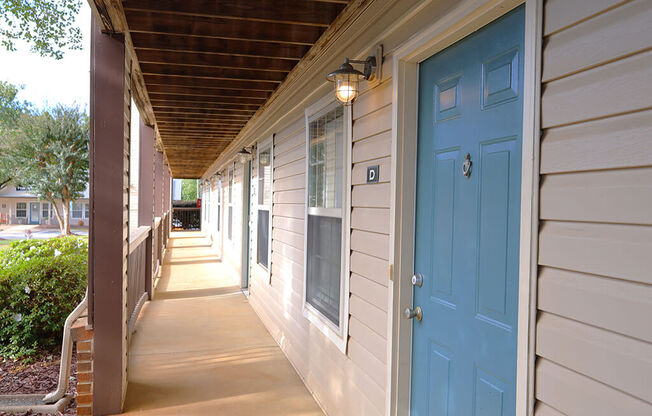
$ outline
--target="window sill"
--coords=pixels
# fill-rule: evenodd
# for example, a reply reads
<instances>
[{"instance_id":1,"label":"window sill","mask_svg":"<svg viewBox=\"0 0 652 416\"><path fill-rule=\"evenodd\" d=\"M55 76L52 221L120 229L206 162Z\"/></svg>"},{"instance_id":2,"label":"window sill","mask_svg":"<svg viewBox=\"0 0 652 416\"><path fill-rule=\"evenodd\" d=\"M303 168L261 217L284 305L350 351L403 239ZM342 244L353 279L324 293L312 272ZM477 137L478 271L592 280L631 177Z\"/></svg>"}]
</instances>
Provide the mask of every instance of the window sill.
<instances>
[{"instance_id":1,"label":"window sill","mask_svg":"<svg viewBox=\"0 0 652 416\"><path fill-rule=\"evenodd\" d=\"M309 320L311 324L321 331L344 355L346 353L348 334L345 332L343 327L337 328L331 322L312 306L304 301L303 312L303 316Z\"/></svg>"}]
</instances>

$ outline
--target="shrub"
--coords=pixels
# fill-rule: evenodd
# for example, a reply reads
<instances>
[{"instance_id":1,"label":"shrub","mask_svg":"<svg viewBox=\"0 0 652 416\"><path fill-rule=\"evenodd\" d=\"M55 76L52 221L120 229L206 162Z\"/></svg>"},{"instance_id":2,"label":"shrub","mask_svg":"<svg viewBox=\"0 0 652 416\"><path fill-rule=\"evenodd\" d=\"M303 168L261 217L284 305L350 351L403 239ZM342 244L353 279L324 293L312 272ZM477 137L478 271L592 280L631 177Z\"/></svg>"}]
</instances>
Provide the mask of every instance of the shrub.
<instances>
[{"instance_id":1,"label":"shrub","mask_svg":"<svg viewBox=\"0 0 652 416\"><path fill-rule=\"evenodd\" d=\"M69 314L83 298L87 283L88 242L80 237L62 237L48 240L25 240L13 242L8 248L0 252L0 356L14 359L33 355L43 350L51 350L59 345L65 320Z\"/></svg>"}]
</instances>

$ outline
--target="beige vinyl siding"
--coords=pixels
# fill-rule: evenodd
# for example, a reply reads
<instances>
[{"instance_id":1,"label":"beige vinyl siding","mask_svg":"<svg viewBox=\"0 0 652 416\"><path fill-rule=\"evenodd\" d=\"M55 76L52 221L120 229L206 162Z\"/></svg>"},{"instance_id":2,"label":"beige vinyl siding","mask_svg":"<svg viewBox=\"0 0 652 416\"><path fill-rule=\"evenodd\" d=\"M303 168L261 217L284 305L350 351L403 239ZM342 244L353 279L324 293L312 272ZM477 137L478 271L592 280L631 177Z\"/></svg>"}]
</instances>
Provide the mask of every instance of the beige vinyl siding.
<instances>
[{"instance_id":1,"label":"beige vinyl siding","mask_svg":"<svg viewBox=\"0 0 652 416\"><path fill-rule=\"evenodd\" d=\"M363 93L353 107L353 142L350 149L352 161L351 258L348 343L346 355L303 315L304 241L306 146L305 118L298 118L275 136L274 151L273 214L271 284L267 283L266 277L253 270L250 297L251 304L328 415L383 415L385 411L386 379L387 329L389 235L389 194L391 129L391 79L382 85ZM366 166L380 164L380 184L366 185Z\"/></svg>"},{"instance_id":2,"label":"beige vinyl siding","mask_svg":"<svg viewBox=\"0 0 652 416\"><path fill-rule=\"evenodd\" d=\"M537 303L535 396L537 400L536 415L652 415L652 237L652 50L652 3L646 0L623 1L603 0L549 0L545 5L543 65L541 166L538 293Z\"/></svg>"}]
</instances>

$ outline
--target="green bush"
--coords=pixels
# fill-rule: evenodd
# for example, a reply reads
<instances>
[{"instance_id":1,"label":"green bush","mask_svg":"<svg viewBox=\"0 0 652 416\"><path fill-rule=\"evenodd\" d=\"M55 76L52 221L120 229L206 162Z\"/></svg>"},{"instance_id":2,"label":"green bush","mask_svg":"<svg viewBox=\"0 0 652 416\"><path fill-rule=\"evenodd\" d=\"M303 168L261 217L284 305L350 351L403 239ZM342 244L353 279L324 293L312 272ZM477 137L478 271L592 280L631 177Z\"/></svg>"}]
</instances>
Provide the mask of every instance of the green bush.
<instances>
[{"instance_id":1,"label":"green bush","mask_svg":"<svg viewBox=\"0 0 652 416\"><path fill-rule=\"evenodd\" d=\"M30 356L44 350L52 350L59 345L65 320L69 314L83 298L87 283L88 245L87 240L77 237L63 237L47 240L25 240L13 242L10 246L0 252L0 356L13 359Z\"/></svg>"}]
</instances>

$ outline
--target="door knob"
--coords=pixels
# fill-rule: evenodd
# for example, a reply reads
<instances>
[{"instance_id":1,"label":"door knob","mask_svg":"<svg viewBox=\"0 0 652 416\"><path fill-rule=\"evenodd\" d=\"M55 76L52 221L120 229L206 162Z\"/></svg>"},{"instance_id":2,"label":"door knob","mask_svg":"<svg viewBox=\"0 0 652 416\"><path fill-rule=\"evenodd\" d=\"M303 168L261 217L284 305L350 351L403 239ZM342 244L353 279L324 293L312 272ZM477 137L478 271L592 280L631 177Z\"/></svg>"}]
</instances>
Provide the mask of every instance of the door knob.
<instances>
[{"instance_id":1,"label":"door knob","mask_svg":"<svg viewBox=\"0 0 652 416\"><path fill-rule=\"evenodd\" d=\"M408 308L405 309L404 315L406 319L411 319L415 318L419 321L421 321L423 316L421 307L417 305L414 309Z\"/></svg>"},{"instance_id":2,"label":"door knob","mask_svg":"<svg viewBox=\"0 0 652 416\"><path fill-rule=\"evenodd\" d=\"M411 281L412 285L415 286L421 287L423 282L423 276L419 273L417 273L412 276Z\"/></svg>"}]
</instances>

